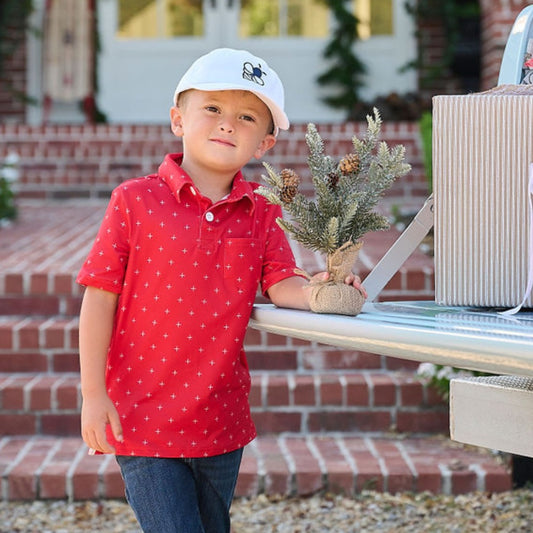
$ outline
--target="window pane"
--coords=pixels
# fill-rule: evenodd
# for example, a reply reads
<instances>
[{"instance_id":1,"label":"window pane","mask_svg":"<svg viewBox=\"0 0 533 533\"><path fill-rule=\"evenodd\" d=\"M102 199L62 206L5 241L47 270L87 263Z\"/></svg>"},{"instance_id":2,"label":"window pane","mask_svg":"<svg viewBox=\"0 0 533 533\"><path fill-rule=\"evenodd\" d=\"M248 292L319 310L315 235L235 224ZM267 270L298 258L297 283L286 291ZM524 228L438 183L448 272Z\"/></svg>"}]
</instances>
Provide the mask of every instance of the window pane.
<instances>
[{"instance_id":1,"label":"window pane","mask_svg":"<svg viewBox=\"0 0 533 533\"><path fill-rule=\"evenodd\" d=\"M156 0L119 0L119 21L118 36L124 38L157 37L157 19Z\"/></svg>"},{"instance_id":2,"label":"window pane","mask_svg":"<svg viewBox=\"0 0 533 533\"><path fill-rule=\"evenodd\" d=\"M117 33L120 38L137 39L171 37L203 35L203 21L202 0L119 0L119 28Z\"/></svg>"},{"instance_id":3,"label":"window pane","mask_svg":"<svg viewBox=\"0 0 533 533\"><path fill-rule=\"evenodd\" d=\"M359 20L358 31L360 39L366 39L372 36L379 35L391 35L394 33L393 22L393 9L392 0L353 0L354 9L354 13Z\"/></svg>"},{"instance_id":4,"label":"window pane","mask_svg":"<svg viewBox=\"0 0 533 533\"><path fill-rule=\"evenodd\" d=\"M315 37L324 37L328 35L329 12L324 2L317 0L241 0L240 25L240 36L244 38L256 36L265 37L292 36Z\"/></svg>"},{"instance_id":5,"label":"window pane","mask_svg":"<svg viewBox=\"0 0 533 533\"><path fill-rule=\"evenodd\" d=\"M240 36L244 38L253 36L272 37L276 37L280 35L279 21L280 17L278 0L241 0L240 24Z\"/></svg>"},{"instance_id":6,"label":"window pane","mask_svg":"<svg viewBox=\"0 0 533 533\"><path fill-rule=\"evenodd\" d=\"M287 13L287 35L310 37L327 37L329 28L329 12L324 2L304 0L288 0Z\"/></svg>"},{"instance_id":7,"label":"window pane","mask_svg":"<svg viewBox=\"0 0 533 533\"><path fill-rule=\"evenodd\" d=\"M202 0L167 0L166 11L166 22L167 24L165 36L171 37L186 36L198 36L203 34L203 21Z\"/></svg>"},{"instance_id":8,"label":"window pane","mask_svg":"<svg viewBox=\"0 0 533 533\"><path fill-rule=\"evenodd\" d=\"M371 9L370 26L372 35L393 35L393 13L392 0L371 0Z\"/></svg>"}]
</instances>

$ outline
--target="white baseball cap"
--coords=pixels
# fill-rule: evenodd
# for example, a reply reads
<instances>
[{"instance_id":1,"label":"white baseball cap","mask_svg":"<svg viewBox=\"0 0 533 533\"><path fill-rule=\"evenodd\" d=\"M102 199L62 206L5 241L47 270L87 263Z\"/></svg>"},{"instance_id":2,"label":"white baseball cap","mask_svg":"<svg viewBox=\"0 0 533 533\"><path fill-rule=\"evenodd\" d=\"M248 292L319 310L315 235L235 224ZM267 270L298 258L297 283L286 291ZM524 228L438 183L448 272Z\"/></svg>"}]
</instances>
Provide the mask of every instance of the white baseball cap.
<instances>
[{"instance_id":1,"label":"white baseball cap","mask_svg":"<svg viewBox=\"0 0 533 533\"><path fill-rule=\"evenodd\" d=\"M184 74L177 86L174 95L174 104L176 105L180 93L190 89L206 91L235 90L245 90L253 93L266 104L272 115L276 134L278 128L286 130L289 128L289 120L284 111L284 91L282 83L275 71L271 69L265 61L244 50L238 50L227 48L220 48L212 51L196 60Z\"/></svg>"}]
</instances>

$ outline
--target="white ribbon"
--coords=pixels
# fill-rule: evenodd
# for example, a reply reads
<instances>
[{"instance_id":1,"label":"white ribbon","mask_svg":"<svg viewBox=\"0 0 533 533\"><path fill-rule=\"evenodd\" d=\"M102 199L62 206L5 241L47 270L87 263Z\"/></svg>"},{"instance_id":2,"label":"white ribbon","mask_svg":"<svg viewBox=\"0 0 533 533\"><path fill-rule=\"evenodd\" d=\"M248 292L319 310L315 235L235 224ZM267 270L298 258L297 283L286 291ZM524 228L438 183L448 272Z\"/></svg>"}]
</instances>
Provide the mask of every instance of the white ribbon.
<instances>
[{"instance_id":1,"label":"white ribbon","mask_svg":"<svg viewBox=\"0 0 533 533\"><path fill-rule=\"evenodd\" d=\"M514 315L522 308L532 291L533 287L533 163L530 163L529 170L528 197L529 227L528 265L528 281L524 296L520 304L512 309L501 312L502 315Z\"/></svg>"}]
</instances>

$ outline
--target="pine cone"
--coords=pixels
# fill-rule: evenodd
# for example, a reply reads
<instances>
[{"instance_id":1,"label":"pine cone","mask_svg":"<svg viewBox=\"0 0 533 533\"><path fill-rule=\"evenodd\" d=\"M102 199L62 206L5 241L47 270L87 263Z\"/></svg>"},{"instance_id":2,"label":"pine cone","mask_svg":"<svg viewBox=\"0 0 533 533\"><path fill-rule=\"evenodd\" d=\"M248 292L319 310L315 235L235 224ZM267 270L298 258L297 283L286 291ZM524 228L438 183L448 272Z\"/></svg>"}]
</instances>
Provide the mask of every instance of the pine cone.
<instances>
[{"instance_id":1,"label":"pine cone","mask_svg":"<svg viewBox=\"0 0 533 533\"><path fill-rule=\"evenodd\" d=\"M355 154L348 154L342 158L339 163L339 168L341 172L344 176L355 173L359 170L360 165L360 161L359 157Z\"/></svg>"},{"instance_id":2,"label":"pine cone","mask_svg":"<svg viewBox=\"0 0 533 533\"><path fill-rule=\"evenodd\" d=\"M284 187L295 187L297 188L300 182L300 178L293 170L289 169L283 169L280 174L283 181Z\"/></svg>"},{"instance_id":3,"label":"pine cone","mask_svg":"<svg viewBox=\"0 0 533 533\"><path fill-rule=\"evenodd\" d=\"M282 202L286 204L290 204L292 202L296 195L298 191L298 187L294 185L284 185L280 191L280 198Z\"/></svg>"}]
</instances>

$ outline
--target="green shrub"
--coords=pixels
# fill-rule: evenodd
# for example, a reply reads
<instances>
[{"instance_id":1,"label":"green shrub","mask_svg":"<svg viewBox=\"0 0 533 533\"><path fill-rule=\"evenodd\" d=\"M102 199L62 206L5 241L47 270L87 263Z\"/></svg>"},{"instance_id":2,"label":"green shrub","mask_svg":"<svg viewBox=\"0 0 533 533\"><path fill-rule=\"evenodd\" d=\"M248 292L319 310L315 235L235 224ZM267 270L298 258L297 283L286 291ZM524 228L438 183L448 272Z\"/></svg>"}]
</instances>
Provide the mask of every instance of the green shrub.
<instances>
[{"instance_id":1,"label":"green shrub","mask_svg":"<svg viewBox=\"0 0 533 533\"><path fill-rule=\"evenodd\" d=\"M8 157L4 163L0 165L0 221L8 220L16 218L17 214L17 208L15 202L15 195L12 189L12 183L17 179L17 173L18 155L13 157Z\"/></svg>"},{"instance_id":2,"label":"green shrub","mask_svg":"<svg viewBox=\"0 0 533 533\"><path fill-rule=\"evenodd\" d=\"M428 182L430 193L432 190L432 116L431 111L427 111L422 114L419 124L422 143L423 157L423 161L425 172Z\"/></svg>"}]
</instances>

